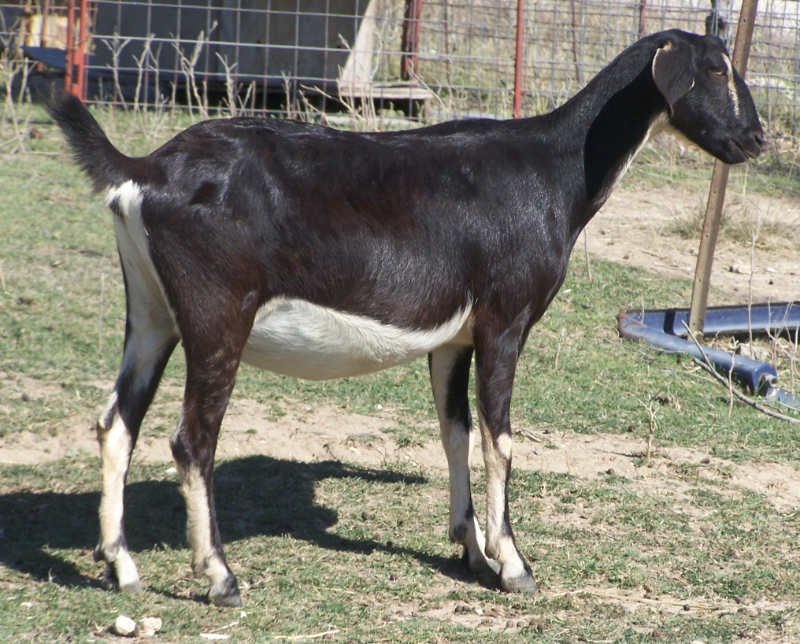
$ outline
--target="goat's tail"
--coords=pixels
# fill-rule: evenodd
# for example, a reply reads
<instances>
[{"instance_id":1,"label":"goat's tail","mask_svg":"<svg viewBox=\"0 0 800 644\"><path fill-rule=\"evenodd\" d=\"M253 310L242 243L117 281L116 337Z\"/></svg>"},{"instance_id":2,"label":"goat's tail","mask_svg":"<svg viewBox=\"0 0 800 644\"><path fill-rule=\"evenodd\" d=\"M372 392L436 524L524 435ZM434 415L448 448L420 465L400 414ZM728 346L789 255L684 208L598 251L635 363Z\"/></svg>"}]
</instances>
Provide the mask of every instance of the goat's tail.
<instances>
[{"instance_id":1,"label":"goat's tail","mask_svg":"<svg viewBox=\"0 0 800 644\"><path fill-rule=\"evenodd\" d=\"M117 185L131 178L129 171L133 160L118 151L110 141L96 120L78 98L66 92L61 92L51 96L46 105L49 113L62 130L73 152L73 156L93 182L95 190L100 191L111 185Z\"/></svg>"}]
</instances>

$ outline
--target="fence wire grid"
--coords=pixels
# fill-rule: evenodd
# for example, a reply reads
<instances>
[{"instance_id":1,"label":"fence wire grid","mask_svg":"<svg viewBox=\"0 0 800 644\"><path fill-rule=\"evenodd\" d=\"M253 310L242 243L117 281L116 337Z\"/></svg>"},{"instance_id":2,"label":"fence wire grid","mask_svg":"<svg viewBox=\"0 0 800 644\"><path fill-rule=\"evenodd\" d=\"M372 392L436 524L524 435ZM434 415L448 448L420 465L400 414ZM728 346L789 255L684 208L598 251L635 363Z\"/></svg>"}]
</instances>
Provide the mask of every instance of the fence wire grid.
<instances>
[{"instance_id":1,"label":"fence wire grid","mask_svg":"<svg viewBox=\"0 0 800 644\"><path fill-rule=\"evenodd\" d=\"M155 106L169 104L292 116L299 108L325 112L366 103L389 113L402 113L430 122L465 116L510 117L513 113L516 65L520 65L520 113L530 115L549 110L571 96L620 51L643 35L668 28L717 33L732 47L742 0L524 0L521 4L521 51L517 50L518 0L97 0L89 3L85 91L90 102ZM771 129L796 134L800 113L800 0L762 0L759 4L747 77L760 111ZM0 2L0 40L7 53L56 67L63 62L67 25L67 0Z\"/></svg>"}]
</instances>

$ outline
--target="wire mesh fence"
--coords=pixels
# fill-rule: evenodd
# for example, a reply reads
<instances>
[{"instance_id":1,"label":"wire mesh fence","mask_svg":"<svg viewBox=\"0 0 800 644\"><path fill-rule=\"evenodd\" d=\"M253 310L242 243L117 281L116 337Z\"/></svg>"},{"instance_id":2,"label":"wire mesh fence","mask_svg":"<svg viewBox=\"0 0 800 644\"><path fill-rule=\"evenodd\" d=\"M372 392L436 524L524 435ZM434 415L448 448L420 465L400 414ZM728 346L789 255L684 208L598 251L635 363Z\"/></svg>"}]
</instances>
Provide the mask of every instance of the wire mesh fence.
<instances>
[{"instance_id":1,"label":"wire mesh fence","mask_svg":"<svg viewBox=\"0 0 800 644\"><path fill-rule=\"evenodd\" d=\"M673 27L703 33L709 28L733 45L741 2L697 0L610 1L606 0L536 1L524 2L522 74L522 113L533 114L556 106L573 94L625 47L645 34ZM441 96L453 97L448 104L453 115L478 112L506 116L510 114L510 89L513 84L515 1L469 0L437 0L424 3L427 21L421 37L420 76ZM758 14L748 70L748 80L760 109L769 122L795 131L800 112L800 2L761 1Z\"/></svg>"},{"instance_id":2,"label":"wire mesh fence","mask_svg":"<svg viewBox=\"0 0 800 644\"><path fill-rule=\"evenodd\" d=\"M516 88L522 115L539 113L565 101L626 46L647 33L675 27L697 32L714 31L733 45L741 0L347 0L98 0L88 3L84 92L90 101L141 106L187 106L191 109L294 115L298 109L324 113L367 106L380 112L434 121L463 116L512 116ZM747 75L761 113L772 128L795 133L800 121L800 0L761 0ZM65 68L67 0L0 2L0 41L7 57L24 57L39 67Z\"/></svg>"}]
</instances>

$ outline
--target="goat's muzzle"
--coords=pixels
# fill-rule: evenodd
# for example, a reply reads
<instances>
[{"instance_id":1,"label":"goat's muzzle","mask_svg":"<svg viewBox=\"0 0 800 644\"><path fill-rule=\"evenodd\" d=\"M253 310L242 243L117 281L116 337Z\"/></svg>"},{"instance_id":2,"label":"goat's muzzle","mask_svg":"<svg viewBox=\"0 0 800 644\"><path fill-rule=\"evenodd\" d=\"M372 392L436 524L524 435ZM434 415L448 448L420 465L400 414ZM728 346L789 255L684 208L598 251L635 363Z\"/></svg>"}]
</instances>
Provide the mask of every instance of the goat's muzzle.
<instances>
[{"instance_id":1,"label":"goat's muzzle","mask_svg":"<svg viewBox=\"0 0 800 644\"><path fill-rule=\"evenodd\" d=\"M758 126L746 131L739 137L729 139L729 146L732 159L731 163L739 163L757 157L761 152L765 144L765 136L762 127Z\"/></svg>"}]
</instances>

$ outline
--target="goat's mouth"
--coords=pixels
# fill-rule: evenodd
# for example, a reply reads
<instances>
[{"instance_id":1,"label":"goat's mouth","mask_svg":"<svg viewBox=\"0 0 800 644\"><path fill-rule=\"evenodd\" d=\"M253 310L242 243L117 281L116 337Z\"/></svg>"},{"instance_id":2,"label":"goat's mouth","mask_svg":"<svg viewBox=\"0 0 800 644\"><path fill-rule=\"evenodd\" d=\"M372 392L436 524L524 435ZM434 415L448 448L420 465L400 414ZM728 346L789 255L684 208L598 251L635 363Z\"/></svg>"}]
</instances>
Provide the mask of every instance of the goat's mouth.
<instances>
[{"instance_id":1,"label":"goat's mouth","mask_svg":"<svg viewBox=\"0 0 800 644\"><path fill-rule=\"evenodd\" d=\"M761 153L762 145L751 136L744 140L731 138L728 142L728 146L732 159L727 163L740 163L757 157Z\"/></svg>"},{"instance_id":2,"label":"goat's mouth","mask_svg":"<svg viewBox=\"0 0 800 644\"><path fill-rule=\"evenodd\" d=\"M752 128L741 137L731 140L745 156L748 159L756 158L762 151L766 145L766 140L762 128Z\"/></svg>"}]
</instances>

